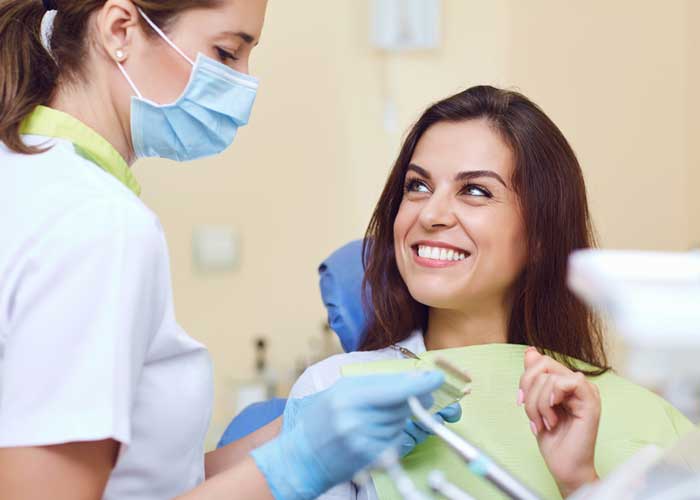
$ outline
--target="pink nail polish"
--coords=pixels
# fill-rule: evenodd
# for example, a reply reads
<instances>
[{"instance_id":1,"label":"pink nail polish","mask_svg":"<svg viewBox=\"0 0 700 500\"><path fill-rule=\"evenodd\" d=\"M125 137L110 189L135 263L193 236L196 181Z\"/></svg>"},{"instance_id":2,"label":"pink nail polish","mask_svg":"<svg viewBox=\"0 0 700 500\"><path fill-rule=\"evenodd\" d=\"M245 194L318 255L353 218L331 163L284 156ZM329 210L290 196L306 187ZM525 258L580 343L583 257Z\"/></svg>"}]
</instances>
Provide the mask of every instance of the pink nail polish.
<instances>
[{"instance_id":1,"label":"pink nail polish","mask_svg":"<svg viewBox=\"0 0 700 500\"><path fill-rule=\"evenodd\" d=\"M542 419L546 429L549 431L551 431L551 427L546 418L544 416Z\"/></svg>"},{"instance_id":2,"label":"pink nail polish","mask_svg":"<svg viewBox=\"0 0 700 500\"><path fill-rule=\"evenodd\" d=\"M523 393L522 389L518 389L517 405L520 406L523 404L524 400L524 391Z\"/></svg>"},{"instance_id":3,"label":"pink nail polish","mask_svg":"<svg viewBox=\"0 0 700 500\"><path fill-rule=\"evenodd\" d=\"M538 434L537 428L534 422L532 421L530 421L530 426L532 431L535 436L539 435Z\"/></svg>"}]
</instances>

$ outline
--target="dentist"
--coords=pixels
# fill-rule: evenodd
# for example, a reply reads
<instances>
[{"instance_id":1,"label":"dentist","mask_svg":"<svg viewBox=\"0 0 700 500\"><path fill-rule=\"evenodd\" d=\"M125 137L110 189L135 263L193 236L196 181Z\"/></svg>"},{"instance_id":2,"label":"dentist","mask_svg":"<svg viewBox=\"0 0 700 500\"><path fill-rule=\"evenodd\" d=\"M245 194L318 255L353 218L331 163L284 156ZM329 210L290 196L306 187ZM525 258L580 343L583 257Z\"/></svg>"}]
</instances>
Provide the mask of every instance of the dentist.
<instances>
[{"instance_id":1,"label":"dentist","mask_svg":"<svg viewBox=\"0 0 700 500\"><path fill-rule=\"evenodd\" d=\"M312 499L371 463L386 447L423 439L413 427L406 430L408 396L420 396L425 404L443 381L438 373L347 379L312 397L288 402L280 436L251 452L257 443L243 440L204 456L203 444L212 406L211 364L206 349L183 331L174 316L167 245L157 217L139 200L139 186L129 167L138 158L155 157L186 161L219 154L233 142L237 129L247 123L259 83L247 73L250 54L260 38L267 0L0 0L0 363L0 498L93 500L102 499Z\"/></svg>"}]
</instances>

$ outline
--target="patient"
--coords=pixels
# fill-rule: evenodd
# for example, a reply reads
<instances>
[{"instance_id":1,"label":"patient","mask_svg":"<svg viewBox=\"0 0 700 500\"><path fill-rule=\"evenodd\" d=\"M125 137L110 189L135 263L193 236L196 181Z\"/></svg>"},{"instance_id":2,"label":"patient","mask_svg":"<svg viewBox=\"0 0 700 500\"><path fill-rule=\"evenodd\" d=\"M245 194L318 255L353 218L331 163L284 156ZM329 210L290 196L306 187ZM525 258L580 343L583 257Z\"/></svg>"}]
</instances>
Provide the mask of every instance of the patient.
<instances>
[{"instance_id":1,"label":"patient","mask_svg":"<svg viewBox=\"0 0 700 500\"><path fill-rule=\"evenodd\" d=\"M403 358L407 350L419 355L425 351L489 344L517 344L535 347L523 352L524 367L511 397L514 410L528 414L523 433L534 433L539 451L563 497L597 477L594 456L601 404L594 377L609 370L598 320L566 288L567 256L574 250L594 246L594 241L582 173L574 152L555 124L532 102L519 93L479 85L430 106L412 128L405 141L372 216L365 239L366 289L371 290L371 318L360 352L334 356L307 369L294 386L290 397L298 398L324 389L340 378L342 366L362 362ZM324 499L377 498L373 484L361 486L347 482L325 493ZM577 372L575 359L586 362L585 377Z\"/></svg>"}]
</instances>

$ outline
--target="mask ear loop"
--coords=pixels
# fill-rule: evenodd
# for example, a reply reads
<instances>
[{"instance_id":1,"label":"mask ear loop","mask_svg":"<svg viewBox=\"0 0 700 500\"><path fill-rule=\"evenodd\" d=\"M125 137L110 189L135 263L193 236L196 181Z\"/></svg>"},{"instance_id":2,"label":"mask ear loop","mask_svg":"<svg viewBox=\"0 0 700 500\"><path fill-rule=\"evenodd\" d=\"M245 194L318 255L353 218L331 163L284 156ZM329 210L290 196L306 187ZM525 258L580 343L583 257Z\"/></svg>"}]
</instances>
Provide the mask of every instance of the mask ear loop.
<instances>
[{"instance_id":1,"label":"mask ear loop","mask_svg":"<svg viewBox=\"0 0 700 500\"><path fill-rule=\"evenodd\" d=\"M164 32L149 18L141 8L137 8L140 14L144 19L159 36L172 48L188 62L194 67L195 63L178 47L174 44Z\"/></svg>"},{"instance_id":2,"label":"mask ear loop","mask_svg":"<svg viewBox=\"0 0 700 500\"><path fill-rule=\"evenodd\" d=\"M122 62L117 62L117 65L119 69L136 95L139 97L137 98L143 99L142 95L132 80L129 76L121 63Z\"/></svg>"}]
</instances>

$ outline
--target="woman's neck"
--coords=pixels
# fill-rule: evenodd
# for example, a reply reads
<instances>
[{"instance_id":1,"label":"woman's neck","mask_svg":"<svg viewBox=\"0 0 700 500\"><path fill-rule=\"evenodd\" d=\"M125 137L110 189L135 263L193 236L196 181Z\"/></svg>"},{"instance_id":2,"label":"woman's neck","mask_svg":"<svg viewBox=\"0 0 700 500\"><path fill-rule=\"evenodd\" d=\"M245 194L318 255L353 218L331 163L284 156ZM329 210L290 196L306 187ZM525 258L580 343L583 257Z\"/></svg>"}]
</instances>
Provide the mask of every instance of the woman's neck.
<instances>
[{"instance_id":1,"label":"woman's neck","mask_svg":"<svg viewBox=\"0 0 700 500\"><path fill-rule=\"evenodd\" d=\"M433 350L493 343L507 343L508 335L508 315L504 307L495 307L466 312L453 310L430 308L428 318L428 327L424 337L427 350Z\"/></svg>"},{"instance_id":2,"label":"woman's neck","mask_svg":"<svg viewBox=\"0 0 700 500\"><path fill-rule=\"evenodd\" d=\"M110 96L107 84L96 74L89 83L80 82L60 85L58 91L49 104L50 107L68 114L79 120L99 134L109 142L125 160L129 164L133 163L134 159L130 142L130 130L122 124L116 107Z\"/></svg>"}]
</instances>

